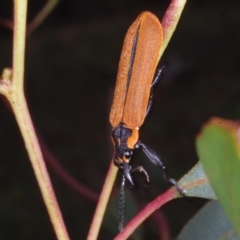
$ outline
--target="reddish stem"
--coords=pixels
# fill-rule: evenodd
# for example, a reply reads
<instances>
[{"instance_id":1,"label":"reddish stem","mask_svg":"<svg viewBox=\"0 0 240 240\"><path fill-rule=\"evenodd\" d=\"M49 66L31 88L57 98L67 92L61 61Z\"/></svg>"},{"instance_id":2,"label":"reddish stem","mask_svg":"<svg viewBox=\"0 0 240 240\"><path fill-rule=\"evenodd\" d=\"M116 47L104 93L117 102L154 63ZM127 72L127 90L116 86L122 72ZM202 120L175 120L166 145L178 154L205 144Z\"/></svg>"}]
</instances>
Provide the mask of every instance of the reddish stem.
<instances>
[{"instance_id":1,"label":"reddish stem","mask_svg":"<svg viewBox=\"0 0 240 240\"><path fill-rule=\"evenodd\" d=\"M93 202L97 202L99 198L99 194L95 192L79 182L70 174L69 174L59 162L58 160L48 148L45 144L44 142L38 134L38 138L45 160L49 165L61 179L67 183L72 189L80 194L80 195Z\"/></svg>"},{"instance_id":2,"label":"reddish stem","mask_svg":"<svg viewBox=\"0 0 240 240\"><path fill-rule=\"evenodd\" d=\"M167 221L166 217L162 211L160 209L152 214L152 221L153 219L156 226L157 224L157 230L159 237L159 239L164 240L168 240L172 239L171 236L169 225L168 221Z\"/></svg>"},{"instance_id":3,"label":"reddish stem","mask_svg":"<svg viewBox=\"0 0 240 240\"><path fill-rule=\"evenodd\" d=\"M124 231L120 233L116 236L115 240L120 240L127 239L141 223L155 211L163 205L173 199L179 196L179 195L176 189L175 188L171 188L159 196L154 200L150 203L145 206L127 225L123 230Z\"/></svg>"}]
</instances>

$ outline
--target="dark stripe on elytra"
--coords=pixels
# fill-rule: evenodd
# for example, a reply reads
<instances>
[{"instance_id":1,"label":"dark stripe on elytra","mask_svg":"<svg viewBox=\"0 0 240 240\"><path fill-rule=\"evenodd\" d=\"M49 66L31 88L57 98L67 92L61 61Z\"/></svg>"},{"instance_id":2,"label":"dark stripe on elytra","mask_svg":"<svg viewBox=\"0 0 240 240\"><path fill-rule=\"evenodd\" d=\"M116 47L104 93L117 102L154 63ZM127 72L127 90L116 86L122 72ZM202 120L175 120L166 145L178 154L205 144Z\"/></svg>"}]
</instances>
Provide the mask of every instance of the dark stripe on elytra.
<instances>
[{"instance_id":1,"label":"dark stripe on elytra","mask_svg":"<svg viewBox=\"0 0 240 240\"><path fill-rule=\"evenodd\" d=\"M132 71L133 67L136 54L136 52L138 41L138 37L139 35L140 23L137 29L137 31L134 37L133 42L131 54L130 59L129 68L128 70L127 81L125 95L124 103L124 107L125 109L125 105L128 92L129 87L132 74ZM122 117L123 119L123 116Z\"/></svg>"}]
</instances>

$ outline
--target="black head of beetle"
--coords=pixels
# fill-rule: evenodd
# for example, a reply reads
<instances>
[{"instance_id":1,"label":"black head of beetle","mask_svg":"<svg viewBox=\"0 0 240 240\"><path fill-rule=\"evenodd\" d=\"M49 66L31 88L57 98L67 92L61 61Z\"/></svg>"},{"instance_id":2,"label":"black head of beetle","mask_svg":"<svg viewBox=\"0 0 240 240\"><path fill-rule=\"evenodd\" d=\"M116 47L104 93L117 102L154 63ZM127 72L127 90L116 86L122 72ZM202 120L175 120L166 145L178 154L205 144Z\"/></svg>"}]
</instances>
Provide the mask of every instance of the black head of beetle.
<instances>
[{"instance_id":1,"label":"black head of beetle","mask_svg":"<svg viewBox=\"0 0 240 240\"><path fill-rule=\"evenodd\" d=\"M130 129L126 127L122 124L120 124L120 125L112 130L112 139L114 143L115 147L114 164L118 167L123 170L123 173L125 177L131 186L132 187L136 186L135 185L132 179L131 173L132 169L131 164L130 166L130 161L133 154L134 146L129 146L129 144L131 145L131 141L129 141L131 138L133 134L133 130Z\"/></svg>"}]
</instances>

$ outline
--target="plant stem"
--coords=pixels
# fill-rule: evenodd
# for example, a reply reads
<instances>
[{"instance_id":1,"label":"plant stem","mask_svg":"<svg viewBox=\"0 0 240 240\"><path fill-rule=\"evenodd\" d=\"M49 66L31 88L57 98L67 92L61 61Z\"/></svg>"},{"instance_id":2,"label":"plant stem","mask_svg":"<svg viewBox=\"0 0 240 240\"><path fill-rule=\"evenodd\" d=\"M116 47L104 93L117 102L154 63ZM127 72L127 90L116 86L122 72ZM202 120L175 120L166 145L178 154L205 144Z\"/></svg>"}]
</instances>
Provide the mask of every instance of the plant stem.
<instances>
[{"instance_id":1,"label":"plant stem","mask_svg":"<svg viewBox=\"0 0 240 240\"><path fill-rule=\"evenodd\" d=\"M169 6L166 11L162 20L163 34L163 44L160 50L160 59L168 44L175 30L181 16L183 10L186 3L186 0L172 0Z\"/></svg>"},{"instance_id":2,"label":"plant stem","mask_svg":"<svg viewBox=\"0 0 240 240\"><path fill-rule=\"evenodd\" d=\"M9 101L11 105L18 124L23 137L28 154L44 200L51 220L58 239L61 240L68 240L69 238L58 205L48 173L42 155L34 129L27 106L23 90L24 64L26 23L27 7L27 0L14 0L14 21L13 44L13 76L11 80L7 79L8 80L3 79L1 83L6 85L2 92Z\"/></svg>"},{"instance_id":3,"label":"plant stem","mask_svg":"<svg viewBox=\"0 0 240 240\"><path fill-rule=\"evenodd\" d=\"M78 193L81 197L86 199L87 200L95 203L98 202L99 196L99 194L75 179L60 163L58 160L46 145L38 133L37 134L38 140L44 157L46 164L50 166L61 179L71 188Z\"/></svg>"},{"instance_id":4,"label":"plant stem","mask_svg":"<svg viewBox=\"0 0 240 240\"><path fill-rule=\"evenodd\" d=\"M13 44L13 71L12 86L14 87L13 91L23 92L23 83L24 71L25 57L24 59L25 53L25 42L26 26L27 4L27 0L14 0L14 13Z\"/></svg>"},{"instance_id":5,"label":"plant stem","mask_svg":"<svg viewBox=\"0 0 240 240\"><path fill-rule=\"evenodd\" d=\"M53 10L56 6L58 4L59 0L48 0L46 4L44 6L40 11L30 23L27 28L27 35L29 35L42 23Z\"/></svg>"},{"instance_id":6,"label":"plant stem","mask_svg":"<svg viewBox=\"0 0 240 240\"><path fill-rule=\"evenodd\" d=\"M52 223L56 234L59 240L67 240L69 239L65 225L57 202L51 182L38 142L34 129L27 106L24 96L20 94L17 94L14 102L12 99L7 98L10 102L22 135L24 140L27 151L39 186Z\"/></svg>"},{"instance_id":7,"label":"plant stem","mask_svg":"<svg viewBox=\"0 0 240 240\"><path fill-rule=\"evenodd\" d=\"M141 223L155 211L161 207L163 205L173 199L179 196L179 195L176 189L172 187L164 193L159 196L154 200L143 208L127 225L124 229L123 232L119 233L114 239L115 240L123 240L128 238Z\"/></svg>"},{"instance_id":8,"label":"plant stem","mask_svg":"<svg viewBox=\"0 0 240 240\"><path fill-rule=\"evenodd\" d=\"M115 167L112 160L105 180L101 194L99 200L98 204L96 208L95 212L90 228L88 235L87 240L93 240L97 239L102 221L110 195L117 173L118 169L116 166Z\"/></svg>"}]
</instances>

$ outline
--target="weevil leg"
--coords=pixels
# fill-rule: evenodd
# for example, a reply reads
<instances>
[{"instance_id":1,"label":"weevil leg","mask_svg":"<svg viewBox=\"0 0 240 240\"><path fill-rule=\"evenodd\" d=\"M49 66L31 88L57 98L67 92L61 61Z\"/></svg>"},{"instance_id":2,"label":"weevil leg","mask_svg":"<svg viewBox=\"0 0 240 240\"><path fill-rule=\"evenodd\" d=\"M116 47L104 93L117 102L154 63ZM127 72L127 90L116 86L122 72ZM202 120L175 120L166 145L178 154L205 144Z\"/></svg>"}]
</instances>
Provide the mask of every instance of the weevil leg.
<instances>
[{"instance_id":1,"label":"weevil leg","mask_svg":"<svg viewBox=\"0 0 240 240\"><path fill-rule=\"evenodd\" d=\"M163 66L162 66L156 71L155 76L151 85L151 88L153 88L159 81L163 74L163 73L165 66L164 64Z\"/></svg>"},{"instance_id":2,"label":"weevil leg","mask_svg":"<svg viewBox=\"0 0 240 240\"><path fill-rule=\"evenodd\" d=\"M151 89L157 84L162 76L164 68L165 68L165 65L164 65L156 71L155 76L151 85ZM149 99L147 108L145 117L147 116L152 106L153 100L153 93L151 93Z\"/></svg>"},{"instance_id":3,"label":"weevil leg","mask_svg":"<svg viewBox=\"0 0 240 240\"><path fill-rule=\"evenodd\" d=\"M145 154L152 163L158 167L163 171L165 180L171 184L171 185L175 186L178 191L182 196L187 197L186 195L186 191L185 191L180 187L175 179L171 178L168 172L164 163L160 158L154 151L150 149L144 144L140 142L138 142L136 146L136 148L141 148Z\"/></svg>"},{"instance_id":4,"label":"weevil leg","mask_svg":"<svg viewBox=\"0 0 240 240\"><path fill-rule=\"evenodd\" d=\"M136 172L136 171L144 174L145 176L146 182L146 186L148 186L150 182L150 178L146 170L141 166L138 166L130 171L135 172Z\"/></svg>"},{"instance_id":5,"label":"weevil leg","mask_svg":"<svg viewBox=\"0 0 240 240\"><path fill-rule=\"evenodd\" d=\"M149 113L153 103L153 95L152 92L149 98L148 103L148 104L145 116L146 119L146 117Z\"/></svg>"}]
</instances>

